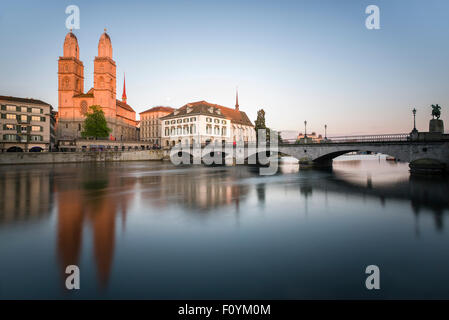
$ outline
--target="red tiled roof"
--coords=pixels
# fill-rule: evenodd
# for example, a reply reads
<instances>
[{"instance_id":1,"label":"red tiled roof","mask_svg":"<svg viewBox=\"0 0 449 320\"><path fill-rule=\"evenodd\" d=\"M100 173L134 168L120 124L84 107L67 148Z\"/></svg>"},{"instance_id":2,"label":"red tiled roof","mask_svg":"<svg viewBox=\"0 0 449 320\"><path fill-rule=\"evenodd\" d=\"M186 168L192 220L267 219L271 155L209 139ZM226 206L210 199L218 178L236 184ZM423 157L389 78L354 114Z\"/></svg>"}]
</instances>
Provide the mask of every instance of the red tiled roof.
<instances>
[{"instance_id":1,"label":"red tiled roof","mask_svg":"<svg viewBox=\"0 0 449 320\"><path fill-rule=\"evenodd\" d=\"M93 97L93 93L80 93L82 94L77 94L72 97L76 98L83 97L91 98Z\"/></svg>"},{"instance_id":2,"label":"red tiled roof","mask_svg":"<svg viewBox=\"0 0 449 320\"><path fill-rule=\"evenodd\" d=\"M0 100L4 100L8 101L17 102L27 103L42 104L49 105L49 106L51 105L47 103L40 100L33 99L27 98L23 98L8 96L0 96Z\"/></svg>"},{"instance_id":3,"label":"red tiled roof","mask_svg":"<svg viewBox=\"0 0 449 320\"><path fill-rule=\"evenodd\" d=\"M90 98L94 97L94 95L93 88L92 88L86 93L82 93L74 95L73 97L85 97Z\"/></svg>"},{"instance_id":4,"label":"red tiled roof","mask_svg":"<svg viewBox=\"0 0 449 320\"><path fill-rule=\"evenodd\" d=\"M140 114L146 113L149 112L160 112L158 111L167 112L173 112L175 109L171 107L161 106L156 106L144 111L139 113Z\"/></svg>"},{"instance_id":5,"label":"red tiled roof","mask_svg":"<svg viewBox=\"0 0 449 320\"><path fill-rule=\"evenodd\" d=\"M216 105L227 118L231 119L231 123L234 123L249 126L254 126L248 117L245 112L237 110L222 106Z\"/></svg>"},{"instance_id":6,"label":"red tiled roof","mask_svg":"<svg viewBox=\"0 0 449 320\"><path fill-rule=\"evenodd\" d=\"M231 120L231 123L255 127L254 126L248 117L245 112L215 104L213 104L203 100L197 102L189 103L179 109L181 116L183 110L187 108L188 106L194 109L192 113L194 113L196 108L199 107L207 108L212 107L220 110L223 116Z\"/></svg>"},{"instance_id":7,"label":"red tiled roof","mask_svg":"<svg viewBox=\"0 0 449 320\"><path fill-rule=\"evenodd\" d=\"M206 115L211 115L222 118L226 118L222 113L216 106L205 101L201 101L197 102L189 103L180 108L175 110L167 116L161 117L161 119L175 118L187 115L197 115L201 114Z\"/></svg>"},{"instance_id":8,"label":"red tiled roof","mask_svg":"<svg viewBox=\"0 0 449 320\"><path fill-rule=\"evenodd\" d=\"M116 105L126 110L133 112L135 112L132 108L132 107L125 103L117 99L116 101Z\"/></svg>"}]
</instances>

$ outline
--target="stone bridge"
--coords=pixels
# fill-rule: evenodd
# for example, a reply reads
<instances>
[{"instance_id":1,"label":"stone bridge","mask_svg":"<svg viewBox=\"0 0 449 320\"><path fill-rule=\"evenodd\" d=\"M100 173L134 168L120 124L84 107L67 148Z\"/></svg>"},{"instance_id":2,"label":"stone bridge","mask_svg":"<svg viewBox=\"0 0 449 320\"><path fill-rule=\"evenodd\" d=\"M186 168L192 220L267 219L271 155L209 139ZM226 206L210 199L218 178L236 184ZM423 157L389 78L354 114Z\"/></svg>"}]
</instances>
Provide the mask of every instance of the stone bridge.
<instances>
[{"instance_id":1,"label":"stone bridge","mask_svg":"<svg viewBox=\"0 0 449 320\"><path fill-rule=\"evenodd\" d=\"M375 136L376 138L367 139L327 140L321 143L285 143L266 148L269 152L254 145L211 145L196 147L178 145L171 150L169 154L177 156L180 161L183 156L183 163L204 163L229 164L233 163L240 164L256 163L256 159L260 163L269 156L276 157L280 154L291 156L299 160L300 164L305 164L320 167L330 167L334 158L350 152L363 152L382 153L393 157L397 160L410 163L411 170L432 172L449 171L449 137L443 139L424 141L413 141L409 139L409 135L389 135L387 136Z\"/></svg>"},{"instance_id":2,"label":"stone bridge","mask_svg":"<svg viewBox=\"0 0 449 320\"><path fill-rule=\"evenodd\" d=\"M279 145L278 149L280 153L291 156L297 159L301 162L308 162L320 166L331 166L333 159L339 156L350 152L365 151L385 154L394 157L396 160L410 163L411 168L415 166L440 168L449 169L449 141L391 141L389 142L356 142L297 144L287 144Z\"/></svg>"}]
</instances>

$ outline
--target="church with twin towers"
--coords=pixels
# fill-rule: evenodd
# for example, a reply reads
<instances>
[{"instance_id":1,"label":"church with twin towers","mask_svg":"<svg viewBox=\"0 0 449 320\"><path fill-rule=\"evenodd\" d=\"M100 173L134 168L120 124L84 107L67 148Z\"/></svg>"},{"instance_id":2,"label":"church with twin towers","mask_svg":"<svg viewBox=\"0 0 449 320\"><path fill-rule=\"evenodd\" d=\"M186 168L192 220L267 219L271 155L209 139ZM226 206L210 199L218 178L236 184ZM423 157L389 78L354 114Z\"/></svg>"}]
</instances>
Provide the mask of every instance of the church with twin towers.
<instances>
[{"instance_id":1,"label":"church with twin towers","mask_svg":"<svg viewBox=\"0 0 449 320\"><path fill-rule=\"evenodd\" d=\"M86 113L91 105L99 105L104 112L108 127L112 130L109 139L114 140L127 141L138 140L136 114L132 107L127 104L125 81L123 85L123 92L121 101L116 98L116 64L113 58L113 53L111 39L105 30L98 41L98 54L94 60L94 86L84 93L84 64L79 58L79 47L77 37L70 31L65 38L63 48L63 56L59 57L58 64L58 123L57 132L59 139L73 139L80 138Z\"/></svg>"}]
</instances>

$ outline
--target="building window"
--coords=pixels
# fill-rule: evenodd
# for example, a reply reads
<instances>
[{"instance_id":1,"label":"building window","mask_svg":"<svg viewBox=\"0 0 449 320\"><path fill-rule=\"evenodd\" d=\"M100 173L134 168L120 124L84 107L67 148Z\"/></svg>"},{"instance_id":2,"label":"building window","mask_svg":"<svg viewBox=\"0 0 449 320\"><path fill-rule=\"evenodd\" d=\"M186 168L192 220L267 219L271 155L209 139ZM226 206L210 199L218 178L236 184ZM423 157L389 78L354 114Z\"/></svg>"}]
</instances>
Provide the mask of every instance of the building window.
<instances>
[{"instance_id":1,"label":"building window","mask_svg":"<svg viewBox=\"0 0 449 320\"><path fill-rule=\"evenodd\" d=\"M82 100L80 105L81 107L81 114L84 115L87 113L87 102L84 100Z\"/></svg>"},{"instance_id":2,"label":"building window","mask_svg":"<svg viewBox=\"0 0 449 320\"><path fill-rule=\"evenodd\" d=\"M32 135L30 136L31 140L32 141L43 141L43 137L39 135Z\"/></svg>"},{"instance_id":3,"label":"building window","mask_svg":"<svg viewBox=\"0 0 449 320\"><path fill-rule=\"evenodd\" d=\"M31 119L33 121L41 121L41 117L37 116L32 116Z\"/></svg>"},{"instance_id":4,"label":"building window","mask_svg":"<svg viewBox=\"0 0 449 320\"><path fill-rule=\"evenodd\" d=\"M218 119L214 119L215 124L216 123L220 123L220 120Z\"/></svg>"},{"instance_id":5,"label":"building window","mask_svg":"<svg viewBox=\"0 0 449 320\"><path fill-rule=\"evenodd\" d=\"M227 132L226 127L222 127L222 136L226 136L227 134Z\"/></svg>"},{"instance_id":6,"label":"building window","mask_svg":"<svg viewBox=\"0 0 449 320\"><path fill-rule=\"evenodd\" d=\"M7 113L6 118L12 120L16 120L17 118L15 114L8 114Z\"/></svg>"},{"instance_id":7,"label":"building window","mask_svg":"<svg viewBox=\"0 0 449 320\"><path fill-rule=\"evenodd\" d=\"M196 117L191 117L193 118L190 118L191 123L192 122L196 121Z\"/></svg>"},{"instance_id":8,"label":"building window","mask_svg":"<svg viewBox=\"0 0 449 320\"><path fill-rule=\"evenodd\" d=\"M12 124L6 124L3 126L4 130L15 130L16 128L16 126Z\"/></svg>"},{"instance_id":9,"label":"building window","mask_svg":"<svg viewBox=\"0 0 449 320\"><path fill-rule=\"evenodd\" d=\"M40 126L32 126L31 129L31 131L35 132L39 132L42 131L42 127Z\"/></svg>"},{"instance_id":10,"label":"building window","mask_svg":"<svg viewBox=\"0 0 449 320\"><path fill-rule=\"evenodd\" d=\"M207 117L206 120L206 122L212 122L212 118Z\"/></svg>"},{"instance_id":11,"label":"building window","mask_svg":"<svg viewBox=\"0 0 449 320\"><path fill-rule=\"evenodd\" d=\"M212 134L212 126L210 125L206 125L206 134Z\"/></svg>"},{"instance_id":12,"label":"building window","mask_svg":"<svg viewBox=\"0 0 449 320\"><path fill-rule=\"evenodd\" d=\"M17 141L17 135L13 134L5 134L4 136L3 134L3 139L6 141Z\"/></svg>"},{"instance_id":13,"label":"building window","mask_svg":"<svg viewBox=\"0 0 449 320\"><path fill-rule=\"evenodd\" d=\"M214 133L215 135L219 135L220 134L220 130L219 126L215 126L214 129Z\"/></svg>"},{"instance_id":14,"label":"building window","mask_svg":"<svg viewBox=\"0 0 449 320\"><path fill-rule=\"evenodd\" d=\"M37 108L32 108L31 111L33 113L41 113L41 109Z\"/></svg>"}]
</instances>

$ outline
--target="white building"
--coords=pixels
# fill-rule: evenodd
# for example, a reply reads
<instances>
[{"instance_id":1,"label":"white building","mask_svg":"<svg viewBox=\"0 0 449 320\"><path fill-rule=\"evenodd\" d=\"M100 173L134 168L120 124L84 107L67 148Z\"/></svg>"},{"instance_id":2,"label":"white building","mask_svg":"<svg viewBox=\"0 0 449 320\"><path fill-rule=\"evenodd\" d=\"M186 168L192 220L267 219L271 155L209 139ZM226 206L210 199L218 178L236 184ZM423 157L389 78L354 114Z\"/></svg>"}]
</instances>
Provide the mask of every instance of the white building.
<instances>
[{"instance_id":1,"label":"white building","mask_svg":"<svg viewBox=\"0 0 449 320\"><path fill-rule=\"evenodd\" d=\"M162 124L162 146L165 148L173 146L178 143L200 143L204 144L213 143L230 143L239 141L248 142L256 142L256 134L253 125L245 113L239 110L237 102L236 106L236 110L204 101L200 101L187 104L166 116L161 118Z\"/></svg>"}]
</instances>

